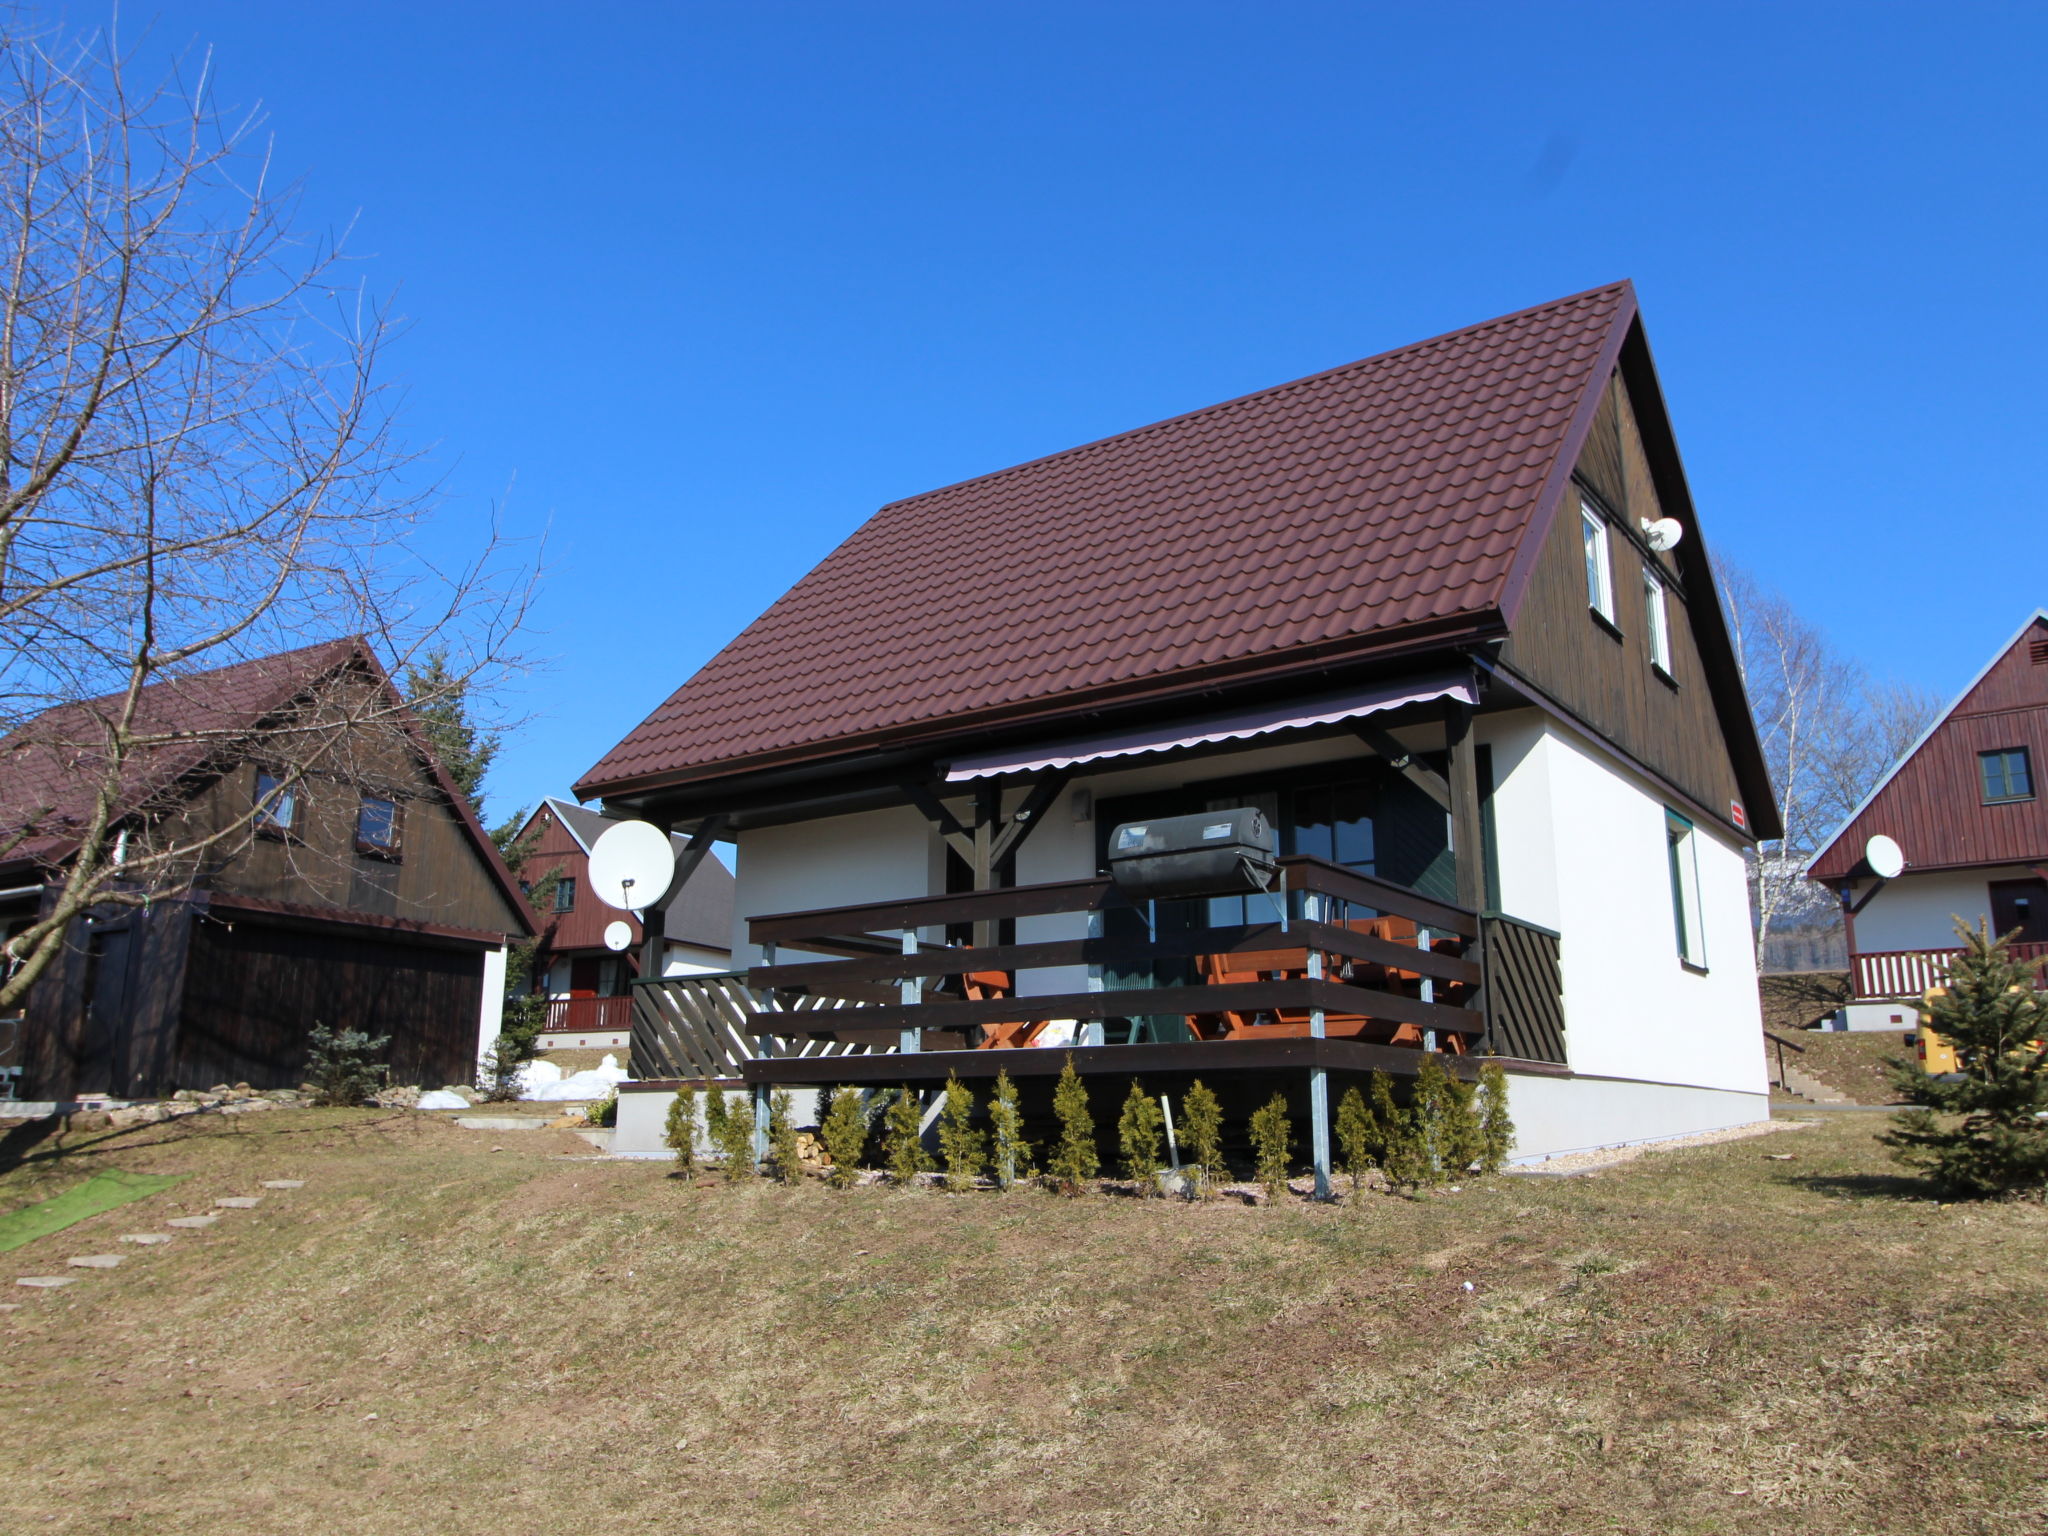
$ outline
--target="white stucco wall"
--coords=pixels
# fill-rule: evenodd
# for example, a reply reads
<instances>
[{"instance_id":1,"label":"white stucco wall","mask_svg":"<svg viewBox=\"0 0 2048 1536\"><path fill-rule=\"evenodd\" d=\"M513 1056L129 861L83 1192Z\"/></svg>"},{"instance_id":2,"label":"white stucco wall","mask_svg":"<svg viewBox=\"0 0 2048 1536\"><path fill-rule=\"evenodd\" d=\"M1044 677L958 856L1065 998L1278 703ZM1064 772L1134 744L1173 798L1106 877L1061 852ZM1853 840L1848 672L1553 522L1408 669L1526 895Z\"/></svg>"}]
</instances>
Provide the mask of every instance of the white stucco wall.
<instances>
[{"instance_id":1,"label":"white stucco wall","mask_svg":"<svg viewBox=\"0 0 2048 1536\"><path fill-rule=\"evenodd\" d=\"M1479 739L1493 744L1502 911L1560 932L1569 1065L1579 1073L1756 1093L1765 1091L1767 1080L1742 857L1736 841L1695 817L1706 965L1690 969L1678 956L1666 848L1666 797L1587 741L1532 711L1484 719Z\"/></svg>"},{"instance_id":2,"label":"white stucco wall","mask_svg":"<svg viewBox=\"0 0 2048 1536\"><path fill-rule=\"evenodd\" d=\"M714 950L670 941L666 944L662 975L672 976L726 972L731 969L731 956Z\"/></svg>"},{"instance_id":3,"label":"white stucco wall","mask_svg":"<svg viewBox=\"0 0 2048 1536\"><path fill-rule=\"evenodd\" d=\"M763 914L859 904L931 893L938 844L935 832L915 808L895 808L743 831L736 836L737 858L732 970L759 964L759 950L747 937L747 918ZM812 957L784 949L777 960L791 963Z\"/></svg>"},{"instance_id":4,"label":"white stucco wall","mask_svg":"<svg viewBox=\"0 0 2048 1536\"><path fill-rule=\"evenodd\" d=\"M1886 884L1855 917L1855 948L1860 952L1954 948L1959 944L1951 918L1958 916L1972 923L1989 918L1989 883L1995 880L2036 878L2033 871L2016 865L2010 868L1980 868L1962 871L1907 872Z\"/></svg>"}]
</instances>

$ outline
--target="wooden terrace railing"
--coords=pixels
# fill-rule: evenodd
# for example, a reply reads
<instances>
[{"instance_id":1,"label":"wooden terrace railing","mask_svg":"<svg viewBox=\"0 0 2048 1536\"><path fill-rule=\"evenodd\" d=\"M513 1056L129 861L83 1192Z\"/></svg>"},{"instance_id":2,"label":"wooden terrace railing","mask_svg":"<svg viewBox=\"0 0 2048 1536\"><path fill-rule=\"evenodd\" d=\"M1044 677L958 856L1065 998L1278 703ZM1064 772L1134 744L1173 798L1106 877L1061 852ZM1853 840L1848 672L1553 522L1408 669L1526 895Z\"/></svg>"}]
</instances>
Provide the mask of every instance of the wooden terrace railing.
<instances>
[{"instance_id":1,"label":"wooden terrace railing","mask_svg":"<svg viewBox=\"0 0 2048 1536\"><path fill-rule=\"evenodd\" d=\"M1961 948L1857 953L1853 957L1856 1000L1899 999L1918 998L1931 987L1945 983L1949 965L1964 952ZM2011 943L2007 951L2015 961L2032 961L2048 955L2048 942Z\"/></svg>"},{"instance_id":2,"label":"wooden terrace railing","mask_svg":"<svg viewBox=\"0 0 2048 1536\"><path fill-rule=\"evenodd\" d=\"M633 1015L632 1000L629 996L579 998L556 998L549 1001L544 1029L545 1033L583 1033L607 1031L625 1032L630 1029Z\"/></svg>"},{"instance_id":3,"label":"wooden terrace railing","mask_svg":"<svg viewBox=\"0 0 2048 1536\"><path fill-rule=\"evenodd\" d=\"M1318 859L1283 859L1285 918L1178 932L1104 936L1098 918L1089 937L977 947L920 940L919 931L1058 914L1101 914L1118 909L1144 914L1103 877L751 918L749 936L769 954L782 947L842 958L795 963L765 963L747 973L753 989L792 989L863 1002L857 1021L810 1015L756 1021L756 1033L892 1040L921 1049L924 1031L948 1031L968 1047L1026 1044L1046 1021L1182 1016L1200 1039L1281 1038L1311 1034L1463 1049L1486 1035L1487 1021L1475 1007L1483 975L1475 951L1480 915ZM1159 960L1193 961L1203 981L1018 996L1017 973L1053 967L1145 967Z\"/></svg>"},{"instance_id":4,"label":"wooden terrace railing","mask_svg":"<svg viewBox=\"0 0 2048 1536\"><path fill-rule=\"evenodd\" d=\"M776 1029L785 1014L807 1017L858 1006L839 999L756 988L741 973L706 973L633 981L629 1002L634 1011L629 1071L636 1080L738 1079L745 1061L788 1056L822 1056L869 1053L871 1046L862 1042L805 1039L792 1046L785 1039L801 1032Z\"/></svg>"}]
</instances>

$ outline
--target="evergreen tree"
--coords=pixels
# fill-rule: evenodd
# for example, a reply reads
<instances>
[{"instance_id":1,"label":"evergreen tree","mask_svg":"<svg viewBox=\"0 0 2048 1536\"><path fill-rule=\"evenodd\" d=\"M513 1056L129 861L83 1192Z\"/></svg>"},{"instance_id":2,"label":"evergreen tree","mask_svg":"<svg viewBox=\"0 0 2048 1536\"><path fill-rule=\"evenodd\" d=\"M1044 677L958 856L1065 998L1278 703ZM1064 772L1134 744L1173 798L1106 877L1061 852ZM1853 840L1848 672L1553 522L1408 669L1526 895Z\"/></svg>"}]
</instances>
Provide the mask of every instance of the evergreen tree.
<instances>
[{"instance_id":1,"label":"evergreen tree","mask_svg":"<svg viewBox=\"0 0 2048 1536\"><path fill-rule=\"evenodd\" d=\"M1162 1150L1164 1118L1159 1104L1145 1093L1140 1082L1134 1078L1121 1111L1118 1128L1120 1150L1124 1176L1136 1183L1138 1195L1147 1196L1158 1193L1157 1175L1165 1165Z\"/></svg>"},{"instance_id":2,"label":"evergreen tree","mask_svg":"<svg viewBox=\"0 0 2048 1536\"><path fill-rule=\"evenodd\" d=\"M1505 1167L1513 1145L1515 1130L1508 1108L1508 1079L1503 1067L1496 1060L1487 1060L1481 1067L1478 1089L1479 1116L1477 1160L1481 1174L1493 1175Z\"/></svg>"},{"instance_id":3,"label":"evergreen tree","mask_svg":"<svg viewBox=\"0 0 2048 1536\"><path fill-rule=\"evenodd\" d=\"M768 1134L769 1148L768 1165L772 1175L778 1182L791 1185L801 1182L803 1172L797 1130L793 1118L791 1094L786 1090L776 1090L771 1094Z\"/></svg>"},{"instance_id":4,"label":"evergreen tree","mask_svg":"<svg viewBox=\"0 0 2048 1536\"><path fill-rule=\"evenodd\" d=\"M906 1087L900 1089L897 1098L885 1115L884 1151L892 1178L898 1186L907 1187L915 1183L917 1176L932 1169L932 1160L923 1145L921 1133L922 1111L920 1097Z\"/></svg>"},{"instance_id":5,"label":"evergreen tree","mask_svg":"<svg viewBox=\"0 0 2048 1536\"><path fill-rule=\"evenodd\" d=\"M938 1124L938 1136L946 1173L947 1188L953 1192L966 1192L975 1188L986 1161L986 1136L973 1126L974 1100L971 1090L950 1072Z\"/></svg>"},{"instance_id":6,"label":"evergreen tree","mask_svg":"<svg viewBox=\"0 0 2048 1536\"><path fill-rule=\"evenodd\" d=\"M1055 1090L1054 1109L1059 1125L1059 1138L1048 1170L1060 1192L1070 1195L1080 1195L1085 1184L1099 1173L1100 1162L1087 1092L1075 1069L1073 1058L1069 1052Z\"/></svg>"},{"instance_id":7,"label":"evergreen tree","mask_svg":"<svg viewBox=\"0 0 2048 1536\"><path fill-rule=\"evenodd\" d=\"M1369 1102L1378 1140L1376 1159L1390 1185L1398 1188L1413 1186L1422 1181L1426 1168L1427 1146L1419 1131L1415 1113L1397 1103L1392 1078L1384 1071L1375 1071L1370 1079Z\"/></svg>"},{"instance_id":8,"label":"evergreen tree","mask_svg":"<svg viewBox=\"0 0 2048 1536\"><path fill-rule=\"evenodd\" d=\"M1377 1164L1382 1139L1379 1128L1362 1092L1354 1085L1341 1097L1335 1122L1335 1130L1342 1169L1349 1174L1354 1195L1361 1191L1363 1174Z\"/></svg>"},{"instance_id":9,"label":"evergreen tree","mask_svg":"<svg viewBox=\"0 0 2048 1536\"><path fill-rule=\"evenodd\" d=\"M422 660L403 669L400 688L431 749L456 786L481 818L483 782L501 744L501 733L475 724L469 717L469 678L449 670L447 651L435 649Z\"/></svg>"},{"instance_id":10,"label":"evergreen tree","mask_svg":"<svg viewBox=\"0 0 2048 1536\"><path fill-rule=\"evenodd\" d=\"M1479 1155L1479 1121L1474 1109L1474 1087L1452 1075L1439 1052L1423 1051L1419 1062L1414 1091L1415 1118L1423 1140L1422 1171L1423 1183L1446 1183L1464 1176Z\"/></svg>"},{"instance_id":11,"label":"evergreen tree","mask_svg":"<svg viewBox=\"0 0 2048 1536\"><path fill-rule=\"evenodd\" d=\"M832 1165L826 1182L835 1188L848 1188L857 1183L869 1131L868 1114L860 1090L847 1084L829 1091L825 1111L821 1118L820 1137Z\"/></svg>"},{"instance_id":12,"label":"evergreen tree","mask_svg":"<svg viewBox=\"0 0 2048 1536\"><path fill-rule=\"evenodd\" d=\"M1212 1091L1196 1078L1183 1098L1181 1129L1189 1163L1194 1171L1198 1192L1206 1196L1212 1185L1223 1182L1227 1174L1222 1153L1222 1108Z\"/></svg>"},{"instance_id":13,"label":"evergreen tree","mask_svg":"<svg viewBox=\"0 0 2048 1536\"><path fill-rule=\"evenodd\" d=\"M1276 1092L1271 1099L1253 1114L1250 1123L1250 1139L1255 1159L1257 1178L1271 1198L1278 1199L1286 1193L1292 1140L1291 1123L1283 1094Z\"/></svg>"},{"instance_id":14,"label":"evergreen tree","mask_svg":"<svg viewBox=\"0 0 2048 1536\"><path fill-rule=\"evenodd\" d=\"M697 1171L696 1144L696 1088L686 1084L679 1088L669 1108L664 1127L664 1142L675 1154L677 1172L686 1177L694 1177Z\"/></svg>"},{"instance_id":15,"label":"evergreen tree","mask_svg":"<svg viewBox=\"0 0 2048 1536\"><path fill-rule=\"evenodd\" d=\"M2048 1002L2039 991L2043 962L2021 963L2009 955L2010 935L1994 939L1983 923L1973 926L1956 921L1965 951L1951 962L1945 987L1930 990L1922 1007L1927 1024L1957 1050L1958 1070L1949 1081L1904 1062L1893 1062L1893 1085L1914 1108L1899 1114L1884 1139L1898 1161L1924 1172L1938 1193L1951 1199L2048 1194L2048 1029Z\"/></svg>"},{"instance_id":16,"label":"evergreen tree","mask_svg":"<svg viewBox=\"0 0 2048 1536\"><path fill-rule=\"evenodd\" d=\"M1030 1174L1030 1146L1024 1134L1023 1121L1016 1088L1005 1070L1000 1070L995 1083L989 1111L992 1133L994 1174L999 1187L1006 1190Z\"/></svg>"},{"instance_id":17,"label":"evergreen tree","mask_svg":"<svg viewBox=\"0 0 2048 1536\"><path fill-rule=\"evenodd\" d=\"M751 1105L732 1106L724 1089L713 1086L708 1088L705 1101L707 1129L711 1143L723 1155L724 1171L729 1180L751 1178L756 1172L754 1150L754 1116Z\"/></svg>"}]
</instances>

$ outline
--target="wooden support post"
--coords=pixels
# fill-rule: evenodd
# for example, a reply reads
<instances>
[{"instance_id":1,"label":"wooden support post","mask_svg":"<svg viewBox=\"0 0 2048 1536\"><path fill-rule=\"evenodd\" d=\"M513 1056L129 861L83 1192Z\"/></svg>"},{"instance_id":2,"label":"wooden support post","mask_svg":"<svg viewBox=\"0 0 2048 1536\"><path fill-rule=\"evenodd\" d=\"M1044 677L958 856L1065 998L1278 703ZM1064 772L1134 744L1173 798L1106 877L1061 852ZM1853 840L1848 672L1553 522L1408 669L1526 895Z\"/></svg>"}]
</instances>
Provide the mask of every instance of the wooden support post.
<instances>
[{"instance_id":1,"label":"wooden support post","mask_svg":"<svg viewBox=\"0 0 2048 1536\"><path fill-rule=\"evenodd\" d=\"M906 977L900 982L899 993L900 1001L907 1006L922 1003L922 977ZM921 1028L909 1027L899 1031L899 1052L904 1054L921 1052ZM901 951L908 956L916 956L919 942L916 928L906 928L901 931Z\"/></svg>"},{"instance_id":2,"label":"wooden support post","mask_svg":"<svg viewBox=\"0 0 2048 1536\"><path fill-rule=\"evenodd\" d=\"M1458 904L1476 912L1485 907L1485 866L1475 747L1471 737L1471 708L1460 700L1449 700L1445 710L1446 744L1449 755L1449 785L1452 844L1455 862Z\"/></svg>"}]
</instances>

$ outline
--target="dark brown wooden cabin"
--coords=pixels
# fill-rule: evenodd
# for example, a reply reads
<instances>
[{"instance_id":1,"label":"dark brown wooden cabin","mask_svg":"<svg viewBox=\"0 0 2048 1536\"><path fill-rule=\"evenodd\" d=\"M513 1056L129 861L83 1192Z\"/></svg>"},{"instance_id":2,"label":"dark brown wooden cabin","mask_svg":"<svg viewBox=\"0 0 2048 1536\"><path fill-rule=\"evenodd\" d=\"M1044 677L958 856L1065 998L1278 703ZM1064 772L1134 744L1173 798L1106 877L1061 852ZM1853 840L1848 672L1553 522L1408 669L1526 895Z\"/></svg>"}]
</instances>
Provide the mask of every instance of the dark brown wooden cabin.
<instances>
[{"instance_id":1,"label":"dark brown wooden cabin","mask_svg":"<svg viewBox=\"0 0 2048 1536\"><path fill-rule=\"evenodd\" d=\"M494 1032L506 942L533 932L525 901L470 807L403 710L379 708L297 780L288 810L220 843L211 855L135 904L110 902L73 920L63 952L32 988L22 1012L0 1024L16 1097L40 1101L164 1096L177 1089L243 1081L260 1088L296 1085L305 1070L308 1032L317 1024L387 1035L394 1081L429 1085L472 1080L481 1036ZM397 704L387 677L364 643L347 639L154 685L143 696L143 716L165 735L210 739L205 751L166 751L132 777L123 827L135 839L233 826L249 817L263 774L286 775L292 748L265 726L335 712L365 694ZM0 864L0 927L11 936L51 906L73 849L66 822L94 778L49 744L76 735L58 710L0 740L0 761L11 765L0 822L15 827L34 814L40 829Z\"/></svg>"}]
</instances>

